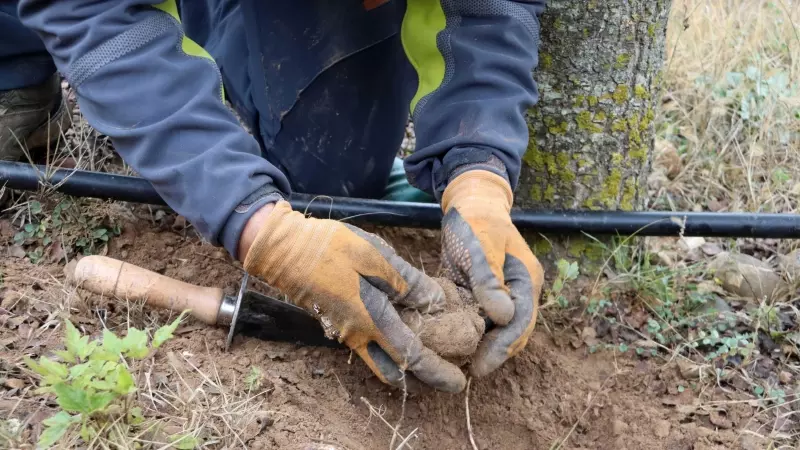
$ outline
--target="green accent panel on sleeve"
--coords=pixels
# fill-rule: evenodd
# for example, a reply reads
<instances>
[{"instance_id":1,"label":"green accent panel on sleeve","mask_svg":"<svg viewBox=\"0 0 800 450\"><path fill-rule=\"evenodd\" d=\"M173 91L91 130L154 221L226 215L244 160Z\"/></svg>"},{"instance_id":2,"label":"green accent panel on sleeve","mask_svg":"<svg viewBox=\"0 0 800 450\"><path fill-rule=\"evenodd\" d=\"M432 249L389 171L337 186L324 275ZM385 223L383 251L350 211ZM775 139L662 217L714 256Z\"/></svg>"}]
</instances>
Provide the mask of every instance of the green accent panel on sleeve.
<instances>
[{"instance_id":1,"label":"green accent panel on sleeve","mask_svg":"<svg viewBox=\"0 0 800 450\"><path fill-rule=\"evenodd\" d=\"M182 48L183 52L190 56L205 58L211 61L218 73L219 70L213 57L203 48L183 33L182 34ZM175 0L167 0L152 6L170 15L177 21L181 23L177 5ZM224 87L220 76L220 96L223 101L225 97L224 92Z\"/></svg>"},{"instance_id":2,"label":"green accent panel on sleeve","mask_svg":"<svg viewBox=\"0 0 800 450\"><path fill-rule=\"evenodd\" d=\"M446 17L439 0L408 0L406 10L401 29L401 40L408 59L417 72L419 83L417 91L411 102L410 109L412 114L420 100L434 91L442 84L445 76L445 61L437 45L437 35L446 28Z\"/></svg>"}]
</instances>

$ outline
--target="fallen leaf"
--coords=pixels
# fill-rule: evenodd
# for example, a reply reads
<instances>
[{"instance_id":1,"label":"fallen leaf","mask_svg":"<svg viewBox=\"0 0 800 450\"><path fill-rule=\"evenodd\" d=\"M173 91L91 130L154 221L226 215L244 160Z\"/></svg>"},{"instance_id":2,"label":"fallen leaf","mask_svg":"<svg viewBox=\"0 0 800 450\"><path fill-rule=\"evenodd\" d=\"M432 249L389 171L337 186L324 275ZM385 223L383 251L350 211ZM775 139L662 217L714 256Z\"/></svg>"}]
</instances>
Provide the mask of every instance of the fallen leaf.
<instances>
[{"instance_id":1,"label":"fallen leaf","mask_svg":"<svg viewBox=\"0 0 800 450\"><path fill-rule=\"evenodd\" d=\"M710 211L715 212L719 212L724 210L727 209L727 202L725 201L721 201L714 199L712 199L707 202L707 206Z\"/></svg>"},{"instance_id":2,"label":"fallen leaf","mask_svg":"<svg viewBox=\"0 0 800 450\"><path fill-rule=\"evenodd\" d=\"M16 342L19 338L18 336L11 336L6 338L0 339L0 347L4 347L7 348L9 347Z\"/></svg>"},{"instance_id":3,"label":"fallen leaf","mask_svg":"<svg viewBox=\"0 0 800 450\"><path fill-rule=\"evenodd\" d=\"M13 329L18 327L24 323L27 317L23 316L16 316L7 320L7 324L8 328Z\"/></svg>"},{"instance_id":4,"label":"fallen leaf","mask_svg":"<svg viewBox=\"0 0 800 450\"><path fill-rule=\"evenodd\" d=\"M701 237L682 237L680 240L681 248L685 251L690 251L702 247L706 242L705 238Z\"/></svg>"},{"instance_id":5,"label":"fallen leaf","mask_svg":"<svg viewBox=\"0 0 800 450\"><path fill-rule=\"evenodd\" d=\"M655 348L659 348L659 347L658 343L652 340L638 340L633 343L632 346L640 348L645 348L650 349Z\"/></svg>"},{"instance_id":6,"label":"fallen leaf","mask_svg":"<svg viewBox=\"0 0 800 450\"><path fill-rule=\"evenodd\" d=\"M8 255L11 257L20 259L25 257L26 253L23 247L19 245L13 245L9 247L8 248Z\"/></svg>"},{"instance_id":7,"label":"fallen leaf","mask_svg":"<svg viewBox=\"0 0 800 450\"><path fill-rule=\"evenodd\" d=\"M709 267L714 271L715 278L719 280L723 288L729 292L752 301L760 301L766 298L770 298L774 295L781 295L785 289L785 284L781 278L768 264L749 255L721 252L714 260Z\"/></svg>"},{"instance_id":8,"label":"fallen leaf","mask_svg":"<svg viewBox=\"0 0 800 450\"><path fill-rule=\"evenodd\" d=\"M590 347L598 344L599 342L596 336L597 335L595 329L592 327L585 327L581 333L581 337L584 344Z\"/></svg>"},{"instance_id":9,"label":"fallen leaf","mask_svg":"<svg viewBox=\"0 0 800 450\"><path fill-rule=\"evenodd\" d=\"M684 379L690 380L699 379L703 375L706 370L704 366L698 365L690 361L679 359L678 364L679 372Z\"/></svg>"},{"instance_id":10,"label":"fallen leaf","mask_svg":"<svg viewBox=\"0 0 800 450\"><path fill-rule=\"evenodd\" d=\"M4 381L3 385L10 389L23 389L26 385L25 381L15 378L8 378Z\"/></svg>"},{"instance_id":11,"label":"fallen leaf","mask_svg":"<svg viewBox=\"0 0 800 450\"><path fill-rule=\"evenodd\" d=\"M27 324L21 324L18 329L18 334L21 338L26 339L30 339L32 335L34 328Z\"/></svg>"},{"instance_id":12,"label":"fallen leaf","mask_svg":"<svg viewBox=\"0 0 800 450\"><path fill-rule=\"evenodd\" d=\"M73 259L64 266L63 273L67 282L73 284L74 284L75 274L75 269L78 263L78 259Z\"/></svg>"},{"instance_id":13,"label":"fallen leaf","mask_svg":"<svg viewBox=\"0 0 800 450\"><path fill-rule=\"evenodd\" d=\"M707 242L701 246L701 249L704 254L708 256L714 256L722 252L722 248L718 245L714 243L709 243Z\"/></svg>"},{"instance_id":14,"label":"fallen leaf","mask_svg":"<svg viewBox=\"0 0 800 450\"><path fill-rule=\"evenodd\" d=\"M175 220L171 227L174 231L180 231L184 230L187 226L187 222L185 217L184 216L178 215L175 219Z\"/></svg>"},{"instance_id":15,"label":"fallen leaf","mask_svg":"<svg viewBox=\"0 0 800 450\"><path fill-rule=\"evenodd\" d=\"M0 302L0 307L6 310L10 311L19 302L22 297L18 292L14 291L9 291L4 294L2 302Z\"/></svg>"},{"instance_id":16,"label":"fallen leaf","mask_svg":"<svg viewBox=\"0 0 800 450\"><path fill-rule=\"evenodd\" d=\"M666 140L657 140L655 144L656 163L665 169L667 177L671 180L675 179L681 172L682 168L682 162L679 154L675 146L670 142Z\"/></svg>"},{"instance_id":17,"label":"fallen leaf","mask_svg":"<svg viewBox=\"0 0 800 450\"><path fill-rule=\"evenodd\" d=\"M718 427L725 429L732 429L733 425L730 419L727 418L727 412L723 410L711 410L709 416L710 422Z\"/></svg>"},{"instance_id":18,"label":"fallen leaf","mask_svg":"<svg viewBox=\"0 0 800 450\"><path fill-rule=\"evenodd\" d=\"M52 263L58 263L67 258L66 252L62 243L61 239L56 238L48 248L48 261Z\"/></svg>"}]
</instances>

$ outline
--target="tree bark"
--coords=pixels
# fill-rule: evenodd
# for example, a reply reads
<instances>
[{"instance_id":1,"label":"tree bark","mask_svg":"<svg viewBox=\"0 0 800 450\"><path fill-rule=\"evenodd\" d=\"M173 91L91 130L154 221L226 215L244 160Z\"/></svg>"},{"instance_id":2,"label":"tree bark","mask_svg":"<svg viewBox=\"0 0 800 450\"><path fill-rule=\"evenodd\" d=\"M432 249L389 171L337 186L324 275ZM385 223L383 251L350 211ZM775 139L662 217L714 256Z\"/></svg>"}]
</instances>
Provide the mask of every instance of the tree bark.
<instances>
[{"instance_id":1,"label":"tree bark","mask_svg":"<svg viewBox=\"0 0 800 450\"><path fill-rule=\"evenodd\" d=\"M664 63L666 28L671 0L613 0L601 1L550 0L542 21L542 39L539 68L534 75L539 85L540 101L528 114L530 142L524 161L516 204L523 207L637 210L643 206L646 195L646 180L651 168L651 151L653 146L655 109L660 103L661 70Z\"/></svg>"}]
</instances>

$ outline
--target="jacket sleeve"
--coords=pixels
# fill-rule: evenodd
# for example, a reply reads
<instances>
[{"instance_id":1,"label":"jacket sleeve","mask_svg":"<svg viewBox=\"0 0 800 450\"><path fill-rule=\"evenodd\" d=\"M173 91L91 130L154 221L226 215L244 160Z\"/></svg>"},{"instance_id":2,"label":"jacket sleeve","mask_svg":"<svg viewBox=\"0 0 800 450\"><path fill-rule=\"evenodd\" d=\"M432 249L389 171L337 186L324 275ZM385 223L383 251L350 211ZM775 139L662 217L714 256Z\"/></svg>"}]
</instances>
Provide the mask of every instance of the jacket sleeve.
<instances>
[{"instance_id":1,"label":"jacket sleeve","mask_svg":"<svg viewBox=\"0 0 800 450\"><path fill-rule=\"evenodd\" d=\"M261 157L259 143L242 128L223 102L223 88L219 71L213 59L199 46L184 35L174 0L162 2L135 0L21 0L18 13L24 24L39 34L59 69L76 91L81 110L88 122L100 132L109 136L118 152L133 169L150 182L170 207L187 218L205 238L215 244L222 244L235 256L238 239L245 222L260 204L289 192L289 182L283 174Z\"/></svg>"},{"instance_id":2,"label":"jacket sleeve","mask_svg":"<svg viewBox=\"0 0 800 450\"><path fill-rule=\"evenodd\" d=\"M476 169L490 170L507 178L514 189L518 182L522 157L528 145L528 129L525 119L525 111L534 105L539 98L532 74L537 65L540 27L539 17L545 8L545 0L409 0L401 31L404 49L418 76L418 90L410 105L417 138L417 150L404 161L409 179L416 187L440 197L449 179L465 170Z\"/></svg>"}]
</instances>

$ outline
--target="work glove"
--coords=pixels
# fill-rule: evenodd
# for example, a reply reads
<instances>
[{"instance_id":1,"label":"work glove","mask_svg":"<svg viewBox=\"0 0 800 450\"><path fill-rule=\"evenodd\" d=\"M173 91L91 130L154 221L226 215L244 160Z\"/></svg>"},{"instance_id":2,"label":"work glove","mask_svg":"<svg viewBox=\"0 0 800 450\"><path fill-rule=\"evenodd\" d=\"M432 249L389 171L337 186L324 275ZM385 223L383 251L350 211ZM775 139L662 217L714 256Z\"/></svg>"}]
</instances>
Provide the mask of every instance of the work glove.
<instances>
[{"instance_id":1,"label":"work glove","mask_svg":"<svg viewBox=\"0 0 800 450\"><path fill-rule=\"evenodd\" d=\"M514 197L509 183L502 177L485 170L472 170L460 174L450 181L442 196L443 220L443 247L442 256L445 275L457 284L469 288L484 311L497 327L484 336L471 362L469 370L472 375L478 377L487 375L523 349L534 329L543 281L543 269L525 241L511 221L510 212Z\"/></svg>"},{"instance_id":2,"label":"work glove","mask_svg":"<svg viewBox=\"0 0 800 450\"><path fill-rule=\"evenodd\" d=\"M422 344L420 340L401 320L392 303L432 313L442 310L445 302L444 293L438 283L414 268L396 254L394 250L380 238L357 228L337 221L308 218L301 213L292 211L288 202L280 201L272 210L247 253L245 264L246 272L260 277L320 320L329 337L338 339L358 354L381 381L398 386L403 384L407 369L421 381L444 392L459 392L466 386L465 376L459 368L444 360Z\"/></svg>"}]
</instances>

